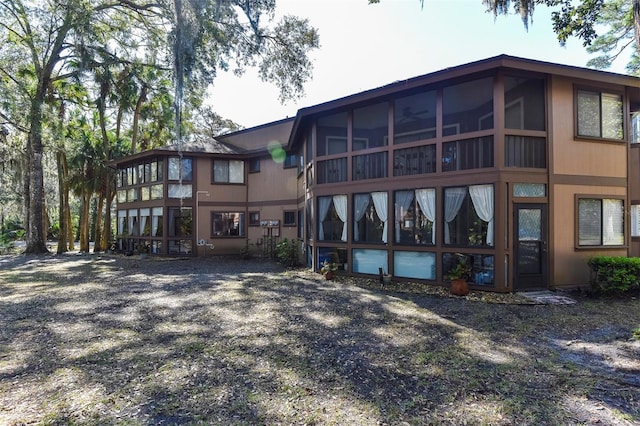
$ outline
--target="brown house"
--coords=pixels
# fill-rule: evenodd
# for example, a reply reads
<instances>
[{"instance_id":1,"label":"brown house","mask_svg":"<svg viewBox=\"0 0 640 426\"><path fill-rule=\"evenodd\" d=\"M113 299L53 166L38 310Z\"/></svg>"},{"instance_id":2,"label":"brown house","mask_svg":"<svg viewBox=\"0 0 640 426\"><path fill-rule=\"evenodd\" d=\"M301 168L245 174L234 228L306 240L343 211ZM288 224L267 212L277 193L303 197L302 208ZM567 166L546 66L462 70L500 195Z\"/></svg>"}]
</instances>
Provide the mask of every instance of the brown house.
<instances>
[{"instance_id":1,"label":"brown house","mask_svg":"<svg viewBox=\"0 0 640 426\"><path fill-rule=\"evenodd\" d=\"M441 285L448 270L463 256L472 267L471 288L502 292L587 285L590 273L585 260L594 255L637 256L640 252L640 78L507 56L500 56L410 79L301 110L292 118L229 134L207 143L176 145L140 153L118 161L118 242L120 249L133 251L143 244L159 255L238 254L249 242L253 252L266 253L269 245L282 238L298 240L303 260L314 269L325 259L338 263L349 274L378 275L380 268L397 278Z\"/></svg>"}]
</instances>

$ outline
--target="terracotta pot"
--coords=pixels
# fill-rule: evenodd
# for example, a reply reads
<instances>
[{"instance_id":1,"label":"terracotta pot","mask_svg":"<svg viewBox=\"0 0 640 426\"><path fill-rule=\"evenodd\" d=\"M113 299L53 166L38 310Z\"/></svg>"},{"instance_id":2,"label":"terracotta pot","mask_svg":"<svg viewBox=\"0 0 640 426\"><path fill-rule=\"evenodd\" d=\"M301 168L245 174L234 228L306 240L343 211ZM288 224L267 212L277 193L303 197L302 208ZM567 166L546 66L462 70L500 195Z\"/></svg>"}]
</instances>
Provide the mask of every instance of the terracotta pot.
<instances>
[{"instance_id":1,"label":"terracotta pot","mask_svg":"<svg viewBox=\"0 0 640 426\"><path fill-rule=\"evenodd\" d=\"M334 273L333 271L329 271L324 274L326 280L332 280L334 277Z\"/></svg>"},{"instance_id":2,"label":"terracotta pot","mask_svg":"<svg viewBox=\"0 0 640 426\"><path fill-rule=\"evenodd\" d=\"M467 281L464 279L456 279L451 281L450 292L455 295L462 296L468 295L469 291Z\"/></svg>"}]
</instances>

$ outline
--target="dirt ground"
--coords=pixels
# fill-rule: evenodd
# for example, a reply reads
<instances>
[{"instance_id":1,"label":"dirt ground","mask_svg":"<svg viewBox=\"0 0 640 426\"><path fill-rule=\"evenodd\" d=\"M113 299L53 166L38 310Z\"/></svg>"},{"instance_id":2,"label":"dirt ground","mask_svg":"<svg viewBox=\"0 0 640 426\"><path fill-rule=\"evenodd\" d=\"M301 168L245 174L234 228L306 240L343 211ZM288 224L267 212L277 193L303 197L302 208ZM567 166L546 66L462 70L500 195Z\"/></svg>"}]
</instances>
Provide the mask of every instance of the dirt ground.
<instances>
[{"instance_id":1,"label":"dirt ground","mask_svg":"<svg viewBox=\"0 0 640 426\"><path fill-rule=\"evenodd\" d=\"M307 270L286 270L273 263L222 258L154 259L91 254L34 257L21 255L0 256L0 425L47 424L110 424L421 425L425 424L546 425L640 425L640 342L632 337L640 325L640 301L634 298L592 299L578 296L572 305L538 305L517 296L475 292L465 297L450 296L446 290L417 284L395 284L382 290L376 281L341 277L329 282Z\"/></svg>"}]
</instances>

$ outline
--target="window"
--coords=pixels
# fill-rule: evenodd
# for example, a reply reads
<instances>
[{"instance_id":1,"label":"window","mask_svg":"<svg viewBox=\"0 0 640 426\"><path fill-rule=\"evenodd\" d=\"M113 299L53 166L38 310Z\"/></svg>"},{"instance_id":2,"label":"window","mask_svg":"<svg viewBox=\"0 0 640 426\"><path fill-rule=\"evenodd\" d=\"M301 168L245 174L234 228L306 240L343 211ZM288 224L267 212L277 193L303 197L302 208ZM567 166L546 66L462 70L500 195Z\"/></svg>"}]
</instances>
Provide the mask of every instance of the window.
<instances>
[{"instance_id":1,"label":"window","mask_svg":"<svg viewBox=\"0 0 640 426\"><path fill-rule=\"evenodd\" d=\"M297 235L298 239L302 240L304 236L303 231L304 209L300 208L297 213L298 217L297 228Z\"/></svg>"},{"instance_id":2,"label":"window","mask_svg":"<svg viewBox=\"0 0 640 426\"><path fill-rule=\"evenodd\" d=\"M318 197L318 241L347 241L347 195L335 195L326 197Z\"/></svg>"},{"instance_id":3,"label":"window","mask_svg":"<svg viewBox=\"0 0 640 426\"><path fill-rule=\"evenodd\" d=\"M395 251L393 256L394 276L419 279L434 280L436 279L436 254L427 252Z\"/></svg>"},{"instance_id":4,"label":"window","mask_svg":"<svg viewBox=\"0 0 640 426\"><path fill-rule=\"evenodd\" d=\"M467 266L468 264L472 269L471 276L468 282L478 285L494 286L494 255L478 254L471 254L467 253L463 254L457 253L443 253L442 257L443 269L443 276L446 276L459 262L461 258L465 258Z\"/></svg>"},{"instance_id":5,"label":"window","mask_svg":"<svg viewBox=\"0 0 640 426\"><path fill-rule=\"evenodd\" d=\"M631 237L640 237L640 205L632 205L630 210L631 232Z\"/></svg>"},{"instance_id":6,"label":"window","mask_svg":"<svg viewBox=\"0 0 640 426\"><path fill-rule=\"evenodd\" d=\"M249 212L249 226L260 226L260 213L258 212Z\"/></svg>"},{"instance_id":7,"label":"window","mask_svg":"<svg viewBox=\"0 0 640 426\"><path fill-rule=\"evenodd\" d=\"M388 196L386 192L374 192L370 193L355 194L353 208L354 220L353 238L354 242L387 243L388 211Z\"/></svg>"},{"instance_id":8,"label":"window","mask_svg":"<svg viewBox=\"0 0 640 426\"><path fill-rule=\"evenodd\" d=\"M317 178L317 183L320 184L347 181L347 158L337 158L328 160L320 161L317 164L318 175ZM312 180L309 180L309 184L313 184Z\"/></svg>"},{"instance_id":9,"label":"window","mask_svg":"<svg viewBox=\"0 0 640 426\"><path fill-rule=\"evenodd\" d=\"M476 138L444 143L443 146L443 156L442 160L443 164L443 171L451 171L493 167L493 136Z\"/></svg>"},{"instance_id":10,"label":"window","mask_svg":"<svg viewBox=\"0 0 640 426\"><path fill-rule=\"evenodd\" d=\"M404 176L429 173L434 173L436 170L436 145L427 145L413 148L394 150L394 165L393 176Z\"/></svg>"},{"instance_id":11,"label":"window","mask_svg":"<svg viewBox=\"0 0 640 426\"><path fill-rule=\"evenodd\" d=\"M314 229L313 224L314 226L314 216L315 216L313 199L310 198L305 201L306 221L305 226L306 224L306 239L309 241L313 241Z\"/></svg>"},{"instance_id":12,"label":"window","mask_svg":"<svg viewBox=\"0 0 640 426\"><path fill-rule=\"evenodd\" d=\"M244 161L238 160L222 160L218 159L214 160L213 171L213 183L228 183L239 184L244 183Z\"/></svg>"},{"instance_id":13,"label":"window","mask_svg":"<svg viewBox=\"0 0 640 426\"><path fill-rule=\"evenodd\" d=\"M436 138L436 91L429 91L401 98L395 100L394 105L394 144L398 144L421 140Z\"/></svg>"},{"instance_id":14,"label":"window","mask_svg":"<svg viewBox=\"0 0 640 426\"><path fill-rule=\"evenodd\" d=\"M260 171L260 159L258 158L254 158L249 160L249 173L255 173Z\"/></svg>"},{"instance_id":15,"label":"window","mask_svg":"<svg viewBox=\"0 0 640 426\"><path fill-rule=\"evenodd\" d=\"M352 151L384 146L387 145L389 113L389 107L387 102L384 102L355 109L353 112L353 140Z\"/></svg>"},{"instance_id":16,"label":"window","mask_svg":"<svg viewBox=\"0 0 640 426\"><path fill-rule=\"evenodd\" d=\"M545 81L541 78L533 78L510 76L505 76L504 80L505 122L505 127L511 129L532 130L545 131Z\"/></svg>"},{"instance_id":17,"label":"window","mask_svg":"<svg viewBox=\"0 0 640 426\"><path fill-rule=\"evenodd\" d=\"M387 164L388 152L380 152L371 154L355 156L353 158L353 180L359 180L381 178L385 178L388 176L387 171Z\"/></svg>"},{"instance_id":18,"label":"window","mask_svg":"<svg viewBox=\"0 0 640 426\"><path fill-rule=\"evenodd\" d=\"M348 115L346 111L335 114L319 118L317 121L317 134L316 143L318 156L345 153L347 150L347 121Z\"/></svg>"},{"instance_id":19,"label":"window","mask_svg":"<svg viewBox=\"0 0 640 426\"><path fill-rule=\"evenodd\" d=\"M443 88L443 135L445 136L464 133L493 128L493 78L489 77Z\"/></svg>"},{"instance_id":20,"label":"window","mask_svg":"<svg viewBox=\"0 0 640 426\"><path fill-rule=\"evenodd\" d=\"M513 197L546 197L546 184L528 183L513 183Z\"/></svg>"},{"instance_id":21,"label":"window","mask_svg":"<svg viewBox=\"0 0 640 426\"><path fill-rule=\"evenodd\" d=\"M578 246L619 246L624 245L624 205L623 200L619 199L595 198L578 198Z\"/></svg>"},{"instance_id":22,"label":"window","mask_svg":"<svg viewBox=\"0 0 640 426\"><path fill-rule=\"evenodd\" d=\"M296 218L297 212L295 211L284 211L283 214L283 225L286 226L296 226Z\"/></svg>"},{"instance_id":23,"label":"window","mask_svg":"<svg viewBox=\"0 0 640 426\"><path fill-rule=\"evenodd\" d=\"M415 245L435 245L435 229L434 225L436 210L436 202L435 189L434 188L423 189L400 191L395 192L394 214L395 230L395 242L398 244Z\"/></svg>"},{"instance_id":24,"label":"window","mask_svg":"<svg viewBox=\"0 0 640 426\"><path fill-rule=\"evenodd\" d=\"M494 228L494 189L492 184L476 185L466 187L444 188L444 244L460 246L493 246Z\"/></svg>"},{"instance_id":25,"label":"window","mask_svg":"<svg viewBox=\"0 0 640 426\"><path fill-rule=\"evenodd\" d=\"M623 129L623 113L622 96L617 94L604 93L584 90L577 90L576 94L577 100L576 104L577 112L577 135L579 136L619 140L623 140L624 136Z\"/></svg>"},{"instance_id":26,"label":"window","mask_svg":"<svg viewBox=\"0 0 640 426\"><path fill-rule=\"evenodd\" d=\"M191 181L193 176L192 175L192 158L182 158L182 162L180 157L169 157L168 162L168 180L174 180Z\"/></svg>"},{"instance_id":27,"label":"window","mask_svg":"<svg viewBox=\"0 0 640 426\"><path fill-rule=\"evenodd\" d=\"M212 212L212 236L223 237L244 237L244 213L238 212Z\"/></svg>"},{"instance_id":28,"label":"window","mask_svg":"<svg viewBox=\"0 0 640 426\"><path fill-rule=\"evenodd\" d=\"M534 137L515 136L507 135L505 138L505 166L510 167L535 168L546 168L546 138Z\"/></svg>"},{"instance_id":29,"label":"window","mask_svg":"<svg viewBox=\"0 0 640 426\"><path fill-rule=\"evenodd\" d=\"M288 168L297 167L297 155L294 153L287 153L284 160L284 168Z\"/></svg>"},{"instance_id":30,"label":"window","mask_svg":"<svg viewBox=\"0 0 640 426\"><path fill-rule=\"evenodd\" d=\"M163 235L163 207L153 207L151 213L152 215L151 220L151 237L159 237Z\"/></svg>"},{"instance_id":31,"label":"window","mask_svg":"<svg viewBox=\"0 0 640 426\"><path fill-rule=\"evenodd\" d=\"M191 207L168 207L168 236L172 237L181 236L192 236L193 219Z\"/></svg>"}]
</instances>

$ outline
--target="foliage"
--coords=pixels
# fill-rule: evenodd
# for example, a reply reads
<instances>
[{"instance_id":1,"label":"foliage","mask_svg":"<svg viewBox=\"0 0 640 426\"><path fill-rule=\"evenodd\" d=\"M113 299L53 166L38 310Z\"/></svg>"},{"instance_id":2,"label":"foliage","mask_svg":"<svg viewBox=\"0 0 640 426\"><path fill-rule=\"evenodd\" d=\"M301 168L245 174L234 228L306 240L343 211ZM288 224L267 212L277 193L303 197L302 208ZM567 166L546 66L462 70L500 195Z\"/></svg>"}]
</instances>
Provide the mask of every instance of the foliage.
<instances>
[{"instance_id":1,"label":"foliage","mask_svg":"<svg viewBox=\"0 0 640 426\"><path fill-rule=\"evenodd\" d=\"M244 259L250 259L251 257L251 251L250 246L253 244L251 244L249 239L247 239L245 240L245 244L242 248L240 252L241 257Z\"/></svg>"},{"instance_id":2,"label":"foliage","mask_svg":"<svg viewBox=\"0 0 640 426\"><path fill-rule=\"evenodd\" d=\"M588 264L592 272L591 284L592 288L596 293L601 294L622 293L640 289L640 258L635 258L604 256L595 256L588 259Z\"/></svg>"},{"instance_id":3,"label":"foliage","mask_svg":"<svg viewBox=\"0 0 640 426\"><path fill-rule=\"evenodd\" d=\"M464 279L468 281L471 277L472 273L472 267L468 264L466 256L462 255L458 255L458 261L456 265L451 269L447 272L446 277L450 280Z\"/></svg>"},{"instance_id":4,"label":"foliage","mask_svg":"<svg viewBox=\"0 0 640 426\"><path fill-rule=\"evenodd\" d=\"M276 251L276 257L280 263L286 266L296 266L298 263L298 245L296 240L286 238L277 244Z\"/></svg>"},{"instance_id":5,"label":"foliage","mask_svg":"<svg viewBox=\"0 0 640 426\"><path fill-rule=\"evenodd\" d=\"M322 264L320 271L323 276L326 276L328 273L337 271L338 269L338 265L334 262L330 262L326 259Z\"/></svg>"},{"instance_id":6,"label":"foliage","mask_svg":"<svg viewBox=\"0 0 640 426\"><path fill-rule=\"evenodd\" d=\"M640 326L634 330L632 334L634 339L639 340L640 340Z\"/></svg>"}]
</instances>

